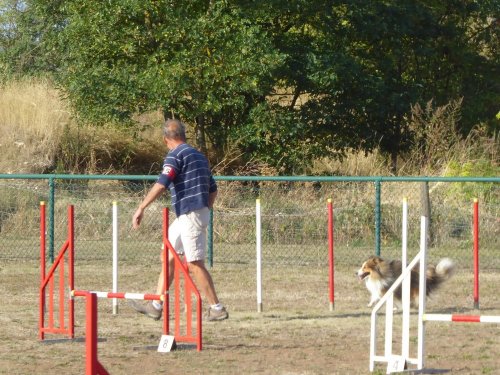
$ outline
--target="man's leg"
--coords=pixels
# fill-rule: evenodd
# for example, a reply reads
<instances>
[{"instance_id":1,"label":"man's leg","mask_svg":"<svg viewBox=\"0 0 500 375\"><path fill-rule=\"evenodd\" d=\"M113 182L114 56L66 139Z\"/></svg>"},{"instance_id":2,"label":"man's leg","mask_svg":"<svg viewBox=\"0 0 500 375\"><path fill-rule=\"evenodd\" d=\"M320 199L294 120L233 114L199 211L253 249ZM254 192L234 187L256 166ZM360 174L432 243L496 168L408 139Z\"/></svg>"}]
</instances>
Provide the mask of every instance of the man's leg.
<instances>
[{"instance_id":1,"label":"man's leg","mask_svg":"<svg viewBox=\"0 0 500 375\"><path fill-rule=\"evenodd\" d=\"M194 277L198 287L205 297L210 306L205 317L208 321L218 321L226 319L229 317L228 313L225 307L221 304L219 302L211 275L206 268L203 260L198 260L187 263L190 271Z\"/></svg>"},{"instance_id":2,"label":"man's leg","mask_svg":"<svg viewBox=\"0 0 500 375\"><path fill-rule=\"evenodd\" d=\"M160 274L158 279L157 286L156 294L161 294L164 292L165 288L164 282L163 261L163 254L161 254L162 265ZM168 263L169 271L169 276L168 285L170 286L172 283L174 276L174 257L169 253L168 258L169 256L169 265Z\"/></svg>"},{"instance_id":3,"label":"man's leg","mask_svg":"<svg viewBox=\"0 0 500 375\"><path fill-rule=\"evenodd\" d=\"M190 271L193 275L196 281L198 287L202 293L206 298L210 305L215 305L219 303L218 297L217 297L214 285L212 278L210 274L206 268L203 260L196 260L188 263L188 267Z\"/></svg>"}]
</instances>

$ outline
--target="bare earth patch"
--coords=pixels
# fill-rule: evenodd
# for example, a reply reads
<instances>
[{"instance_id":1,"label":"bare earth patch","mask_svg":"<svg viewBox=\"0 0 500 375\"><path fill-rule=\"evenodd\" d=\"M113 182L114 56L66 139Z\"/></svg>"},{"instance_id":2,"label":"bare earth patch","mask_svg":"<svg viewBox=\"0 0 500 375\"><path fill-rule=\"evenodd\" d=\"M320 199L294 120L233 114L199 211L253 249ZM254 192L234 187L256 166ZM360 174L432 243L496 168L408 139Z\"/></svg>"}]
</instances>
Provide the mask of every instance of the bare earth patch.
<instances>
[{"instance_id":1,"label":"bare earth patch","mask_svg":"<svg viewBox=\"0 0 500 375\"><path fill-rule=\"evenodd\" d=\"M336 269L335 309L331 313L328 308L328 280L327 267L292 267L264 268L263 297L264 313L258 313L255 295L255 266L216 265L211 271L220 297L230 312L230 320L203 324L204 349L200 352L186 345L171 353L158 353L145 347L158 345L161 334L161 323L136 314L121 300L119 315L112 316L111 301L99 300L99 337L105 340L98 345L99 360L111 374L280 374L284 375L343 374L368 374L369 356L370 309L366 307L370 296L363 285L358 283L351 268ZM82 374L85 370L85 344L80 342L41 343L38 339L38 267L35 263L0 263L0 290L3 296L0 312L0 374ZM500 374L500 325L491 324L426 322L426 342L425 373L475 374ZM429 312L500 315L498 288L500 277L498 273L481 274L481 311L472 310L472 275L459 271L427 304ZM137 292L150 292L155 283L157 268L127 266L120 277L120 291ZM109 269L100 265L77 265L75 283L79 289L104 290L111 282ZM84 300L76 300L76 337L85 337ZM396 318L394 348L398 347L400 320ZM409 346L412 352L416 352L416 329ZM375 374L385 374L385 365L378 364ZM383 350L383 335L379 339L379 349ZM47 339L61 338L55 335L47 335ZM416 325L414 311L412 324Z\"/></svg>"}]
</instances>

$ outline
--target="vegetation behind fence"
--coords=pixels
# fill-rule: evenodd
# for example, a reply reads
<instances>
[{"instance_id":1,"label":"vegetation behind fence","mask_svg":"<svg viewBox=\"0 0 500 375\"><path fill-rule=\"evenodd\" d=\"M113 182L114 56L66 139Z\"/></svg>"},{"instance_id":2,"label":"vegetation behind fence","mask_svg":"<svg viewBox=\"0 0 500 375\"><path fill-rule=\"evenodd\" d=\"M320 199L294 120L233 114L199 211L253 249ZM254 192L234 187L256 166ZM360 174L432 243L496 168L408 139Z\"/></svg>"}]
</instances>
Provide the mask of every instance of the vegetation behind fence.
<instances>
[{"instance_id":1,"label":"vegetation behind fence","mask_svg":"<svg viewBox=\"0 0 500 375\"><path fill-rule=\"evenodd\" d=\"M213 212L211 259L214 265L221 263L255 263L255 198L260 197L262 210L263 265L327 265L327 199L332 198L334 207L334 231L336 263L356 267L365 257L376 253L389 258L400 258L402 199L406 197L409 203L409 251L412 256L418 251L422 183L428 183L431 206L431 226L430 259L445 256L455 258L463 268L472 265L472 198L479 198L480 224L480 256L482 268L500 269L500 188L500 178L348 177L238 177L218 176L219 195ZM168 193L148 208L142 227L135 232L131 227L131 217L156 176L20 175L0 175L0 259L31 260L39 258L39 201L46 201L48 213L47 234L49 251L58 251L66 236L67 206L72 203L75 207L76 259L82 261L98 259L111 262L112 240L112 202L117 200L119 211L119 258L121 262L158 262L161 243L161 209L170 206Z\"/></svg>"}]
</instances>

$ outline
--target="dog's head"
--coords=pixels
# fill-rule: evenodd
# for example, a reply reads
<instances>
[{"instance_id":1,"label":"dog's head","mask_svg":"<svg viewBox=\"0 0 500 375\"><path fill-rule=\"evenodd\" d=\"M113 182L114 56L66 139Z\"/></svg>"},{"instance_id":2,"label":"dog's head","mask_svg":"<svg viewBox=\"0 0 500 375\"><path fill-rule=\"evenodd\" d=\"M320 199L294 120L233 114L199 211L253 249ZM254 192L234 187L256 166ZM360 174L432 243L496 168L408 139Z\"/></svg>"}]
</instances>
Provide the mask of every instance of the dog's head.
<instances>
[{"instance_id":1,"label":"dog's head","mask_svg":"<svg viewBox=\"0 0 500 375\"><path fill-rule=\"evenodd\" d=\"M383 261L381 257L376 256L372 256L366 260L362 265L361 267L356 273L357 276L359 281L362 281L371 276L380 272L379 269L380 265Z\"/></svg>"}]
</instances>

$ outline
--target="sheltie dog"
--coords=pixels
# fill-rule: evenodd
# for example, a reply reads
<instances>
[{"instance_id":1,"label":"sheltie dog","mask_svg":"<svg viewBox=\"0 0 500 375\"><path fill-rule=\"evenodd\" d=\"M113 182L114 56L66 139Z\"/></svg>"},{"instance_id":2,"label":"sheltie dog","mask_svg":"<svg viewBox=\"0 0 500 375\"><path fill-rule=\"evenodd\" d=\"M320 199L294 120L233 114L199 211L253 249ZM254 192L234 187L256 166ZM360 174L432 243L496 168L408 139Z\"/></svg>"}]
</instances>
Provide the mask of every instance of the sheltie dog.
<instances>
[{"instance_id":1,"label":"sheltie dog","mask_svg":"<svg viewBox=\"0 0 500 375\"><path fill-rule=\"evenodd\" d=\"M402 263L398 260L385 260L377 256L370 256L362 265L356 274L360 282L364 280L367 288L371 294L371 298L368 307L373 306L387 291L396 279L401 275L402 269ZM445 281L451 277L455 268L454 262L448 258L442 258L436 266L428 263L426 274L426 296L431 293ZM419 286L419 263L411 270L410 295L411 305L418 308ZM395 297L401 302L401 284L395 291Z\"/></svg>"}]
</instances>

